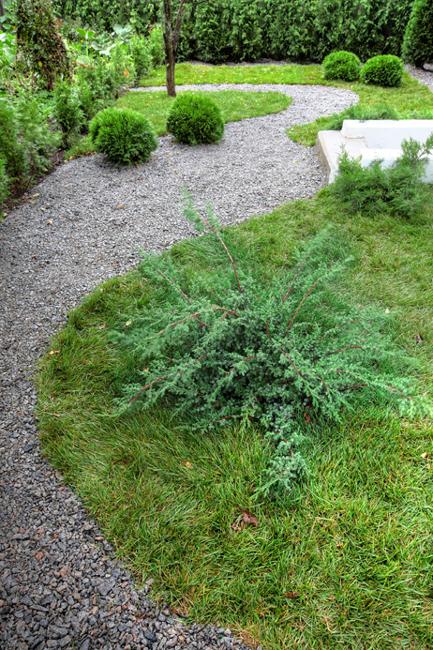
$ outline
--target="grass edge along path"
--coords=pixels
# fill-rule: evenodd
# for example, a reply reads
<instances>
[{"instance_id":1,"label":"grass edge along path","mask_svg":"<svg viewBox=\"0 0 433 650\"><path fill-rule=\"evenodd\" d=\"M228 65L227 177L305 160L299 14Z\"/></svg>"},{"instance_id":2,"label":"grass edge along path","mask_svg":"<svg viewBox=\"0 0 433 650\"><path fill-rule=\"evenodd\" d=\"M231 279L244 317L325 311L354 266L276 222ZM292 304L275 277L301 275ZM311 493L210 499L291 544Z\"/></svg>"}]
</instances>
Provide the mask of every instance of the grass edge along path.
<instances>
[{"instance_id":1,"label":"grass edge along path","mask_svg":"<svg viewBox=\"0 0 433 650\"><path fill-rule=\"evenodd\" d=\"M433 646L431 576L433 519L431 505L433 438L429 422L399 420L374 411L355 414L340 428L323 432L310 451L311 484L299 503L283 507L251 501L255 477L267 462L267 450L256 430L199 437L173 431L165 414L135 415L122 420L111 417L112 400L120 374L126 371L124 357L110 343L108 332L114 326L129 327L128 322L147 306L150 288L135 270L98 287L69 317L67 326L53 339L51 352L42 359L38 380L38 415L44 453L75 489L139 582L153 577L153 597L159 597L193 620L229 626L251 645L260 641L267 650L295 647L316 648L425 648ZM350 278L350 289L358 302L379 304L398 319L400 342L418 357L425 371L425 389L431 389L433 289L431 283L432 200L422 217L413 223L379 215L374 219L342 213L324 190L313 200L292 202L270 214L226 230L228 236L269 278L279 266L290 264L295 247L331 221L344 231L358 248L359 260ZM178 243L168 254L189 273L214 273L203 238ZM258 525L235 531L231 526L246 509L258 518Z\"/></svg>"},{"instance_id":2,"label":"grass edge along path","mask_svg":"<svg viewBox=\"0 0 433 650\"><path fill-rule=\"evenodd\" d=\"M386 88L354 82L330 81L324 79L321 65L282 64L226 65L213 66L202 64L179 63L176 68L176 79L178 84L222 83L255 84L308 84L349 89L357 93L360 99L359 104L365 107L389 105L402 114L429 109L433 111L433 93L425 86L405 72L401 86L397 88ZM296 142L309 146L315 145L318 130L327 129L331 116L327 116L305 125L295 125L288 132L289 137ZM158 68L148 77L142 80L142 86L150 86L165 85L165 68Z\"/></svg>"}]
</instances>

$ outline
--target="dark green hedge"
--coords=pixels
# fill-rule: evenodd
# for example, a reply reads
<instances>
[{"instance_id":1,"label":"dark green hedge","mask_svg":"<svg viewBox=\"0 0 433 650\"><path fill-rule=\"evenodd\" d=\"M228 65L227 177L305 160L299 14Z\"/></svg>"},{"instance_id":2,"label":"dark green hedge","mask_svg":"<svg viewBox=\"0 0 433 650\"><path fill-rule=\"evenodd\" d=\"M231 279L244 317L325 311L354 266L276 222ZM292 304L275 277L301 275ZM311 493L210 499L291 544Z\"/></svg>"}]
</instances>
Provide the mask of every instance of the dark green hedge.
<instances>
[{"instance_id":1,"label":"dark green hedge","mask_svg":"<svg viewBox=\"0 0 433 650\"><path fill-rule=\"evenodd\" d=\"M432 0L415 0L411 16L407 28L403 45L403 56L405 60L420 67L425 63L433 63L433 4Z\"/></svg>"},{"instance_id":2,"label":"dark green hedge","mask_svg":"<svg viewBox=\"0 0 433 650\"><path fill-rule=\"evenodd\" d=\"M413 0L209 0L205 1L192 2L186 12L180 53L183 58L195 58L211 62L254 60L264 58L320 61L332 50L348 50L354 52L363 60L375 55L386 53L400 55L404 33L411 11ZM97 28L107 28L115 22L126 23L129 15L143 29L158 16L158 0L56 0L59 10L65 15L72 15Z\"/></svg>"},{"instance_id":3,"label":"dark green hedge","mask_svg":"<svg viewBox=\"0 0 433 650\"><path fill-rule=\"evenodd\" d=\"M117 24L124 25L130 22L136 25L139 31L146 31L150 25L158 21L158 14L159 0L53 0L53 5L60 16L73 19L97 31L111 31L113 26Z\"/></svg>"}]
</instances>

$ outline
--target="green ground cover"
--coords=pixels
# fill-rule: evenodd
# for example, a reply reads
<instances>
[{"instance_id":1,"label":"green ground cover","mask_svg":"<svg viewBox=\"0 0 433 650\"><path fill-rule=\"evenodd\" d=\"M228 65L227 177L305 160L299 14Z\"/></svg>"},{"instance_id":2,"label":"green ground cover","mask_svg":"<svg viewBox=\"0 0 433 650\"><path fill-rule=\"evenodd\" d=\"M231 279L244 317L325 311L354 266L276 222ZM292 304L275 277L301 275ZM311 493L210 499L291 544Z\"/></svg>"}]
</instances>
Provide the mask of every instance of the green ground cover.
<instances>
[{"instance_id":1,"label":"green ground cover","mask_svg":"<svg viewBox=\"0 0 433 650\"><path fill-rule=\"evenodd\" d=\"M228 91L212 92L211 97L220 108L225 123L232 122L282 111L286 109L291 103L290 97L277 92L249 92L229 90ZM129 108L140 112L148 118L158 136L167 134L166 121L174 98L168 96L165 91L158 92L129 92L118 99L115 105L121 108ZM89 136L86 136L67 152L66 157L69 158L89 154L95 151Z\"/></svg>"},{"instance_id":2,"label":"green ground cover","mask_svg":"<svg viewBox=\"0 0 433 650\"><path fill-rule=\"evenodd\" d=\"M415 111L433 109L433 93L426 87L405 73L401 87L395 88L385 88L374 86L370 86L357 82L352 83L346 82L328 81L324 79L321 66L315 65L288 64L282 65L261 65L213 66L182 63L176 66L176 80L178 84L223 83L246 83L257 84L261 83L280 84L316 84L346 88L358 93L360 105L367 107L386 104L393 107L403 115ZM295 141L305 145L315 145L318 130L327 129L330 121L330 117L324 117L306 125L296 125L289 130L289 136ZM158 68L152 75L142 80L142 86L162 85L165 83L165 68Z\"/></svg>"},{"instance_id":3,"label":"green ground cover","mask_svg":"<svg viewBox=\"0 0 433 650\"><path fill-rule=\"evenodd\" d=\"M432 566L433 516L431 505L433 441L429 422L401 420L374 409L352 415L342 426L324 431L308 450L312 477L300 500L282 505L252 501L255 479L268 463L268 452L257 430L226 431L200 436L173 430L166 412L113 416L113 399L129 370L126 358L109 338L112 327L126 327L148 304L153 288L135 271L101 285L70 315L67 326L56 338L40 366L38 414L44 452L79 494L109 540L140 581L153 576L153 597L160 597L193 620L229 626L251 644L260 641L265 648L425 648L433 646ZM411 222L384 215L368 218L343 212L326 189L314 199L290 203L263 217L226 230L227 238L266 278L292 261L295 247L332 222L353 242L359 258L348 278L347 289L360 304L377 304L398 320L398 341L422 363L424 388L432 394L433 298L432 275L433 191L422 215ZM209 257L205 239L198 238L177 245L167 254L189 274L215 273L215 260ZM233 526L243 511L253 512L259 525L235 531Z\"/></svg>"}]
</instances>

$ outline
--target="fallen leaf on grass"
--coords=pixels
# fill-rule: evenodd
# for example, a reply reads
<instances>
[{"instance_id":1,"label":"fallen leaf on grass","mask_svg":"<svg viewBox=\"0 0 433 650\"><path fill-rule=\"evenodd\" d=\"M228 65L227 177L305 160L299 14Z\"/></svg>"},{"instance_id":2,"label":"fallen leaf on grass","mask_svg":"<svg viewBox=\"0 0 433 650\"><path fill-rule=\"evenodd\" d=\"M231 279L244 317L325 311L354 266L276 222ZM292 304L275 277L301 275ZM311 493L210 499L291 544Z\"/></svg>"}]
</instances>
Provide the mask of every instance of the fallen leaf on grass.
<instances>
[{"instance_id":1,"label":"fallen leaf on grass","mask_svg":"<svg viewBox=\"0 0 433 650\"><path fill-rule=\"evenodd\" d=\"M190 469L193 467L192 463L189 461L182 461L182 465L187 468Z\"/></svg>"},{"instance_id":2,"label":"fallen leaf on grass","mask_svg":"<svg viewBox=\"0 0 433 650\"><path fill-rule=\"evenodd\" d=\"M172 608L173 613L181 617L186 617L189 615L189 611L186 605L184 604L179 604L179 605Z\"/></svg>"},{"instance_id":3,"label":"fallen leaf on grass","mask_svg":"<svg viewBox=\"0 0 433 650\"><path fill-rule=\"evenodd\" d=\"M256 527L259 525L257 517L248 511L245 510L239 515L231 525L232 529L237 532L243 530L248 526L252 526Z\"/></svg>"},{"instance_id":4,"label":"fallen leaf on grass","mask_svg":"<svg viewBox=\"0 0 433 650\"><path fill-rule=\"evenodd\" d=\"M286 598L293 600L298 599L300 596L299 592L294 591L290 591L285 593Z\"/></svg>"}]
</instances>

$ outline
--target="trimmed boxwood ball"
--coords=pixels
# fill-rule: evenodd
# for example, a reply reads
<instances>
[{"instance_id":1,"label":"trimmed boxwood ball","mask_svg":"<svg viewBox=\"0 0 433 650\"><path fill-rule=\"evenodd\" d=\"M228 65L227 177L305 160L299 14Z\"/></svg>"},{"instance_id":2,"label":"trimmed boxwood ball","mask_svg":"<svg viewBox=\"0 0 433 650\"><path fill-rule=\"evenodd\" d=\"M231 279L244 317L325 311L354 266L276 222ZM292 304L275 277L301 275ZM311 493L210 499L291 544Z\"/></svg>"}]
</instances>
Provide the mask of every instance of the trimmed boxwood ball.
<instances>
[{"instance_id":1,"label":"trimmed boxwood ball","mask_svg":"<svg viewBox=\"0 0 433 650\"><path fill-rule=\"evenodd\" d=\"M356 81L360 77L361 64L360 60L356 54L344 50L342 51L338 51L328 54L323 61L324 75L325 79L338 79L348 81Z\"/></svg>"},{"instance_id":2,"label":"trimmed boxwood ball","mask_svg":"<svg viewBox=\"0 0 433 650\"><path fill-rule=\"evenodd\" d=\"M184 93L176 98L170 111L167 123L167 129L179 142L191 145L200 144L207 144L219 142L223 136L224 128L224 124L220 110L213 100L208 97L202 95L191 93Z\"/></svg>"},{"instance_id":3,"label":"trimmed boxwood ball","mask_svg":"<svg viewBox=\"0 0 433 650\"><path fill-rule=\"evenodd\" d=\"M377 85L387 87L395 87L401 85L403 73L403 65L402 61L399 57L392 55L379 55L371 58L365 63L361 70L361 78L364 83Z\"/></svg>"},{"instance_id":4,"label":"trimmed boxwood ball","mask_svg":"<svg viewBox=\"0 0 433 650\"><path fill-rule=\"evenodd\" d=\"M141 113L128 109L107 108L99 112L90 123L89 133L97 151L105 154L110 161L117 164L125 165L147 161L152 153L157 147L157 140L149 122Z\"/></svg>"}]
</instances>

